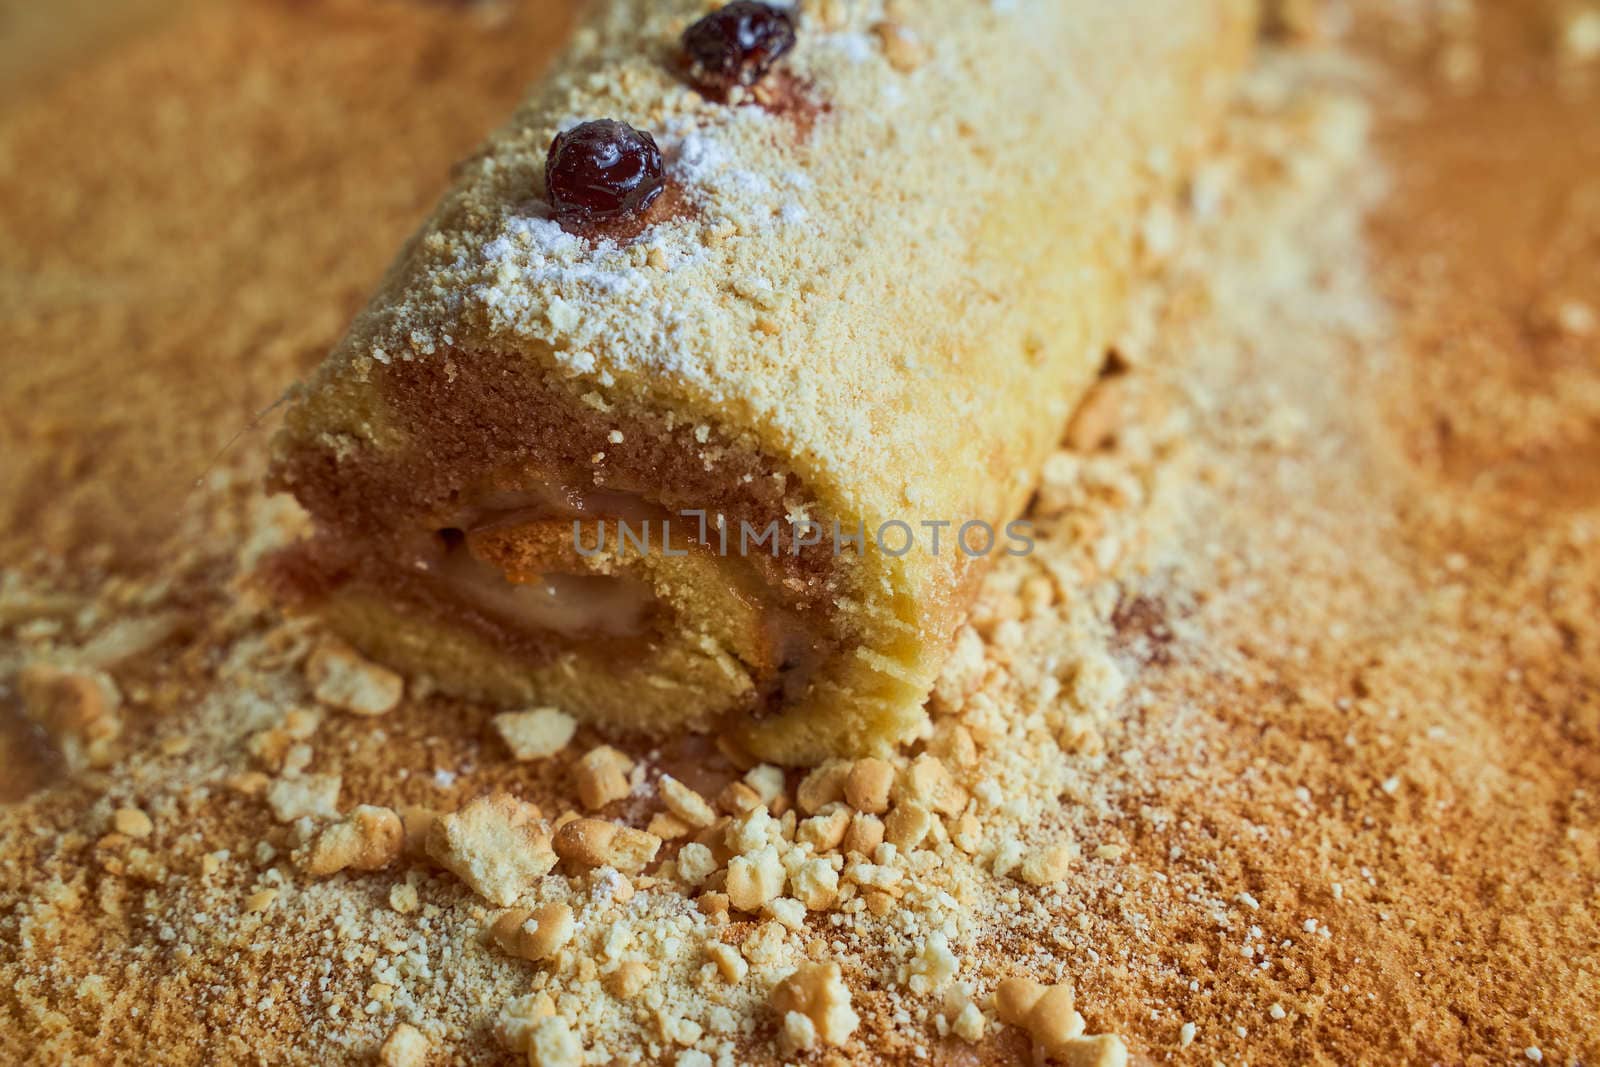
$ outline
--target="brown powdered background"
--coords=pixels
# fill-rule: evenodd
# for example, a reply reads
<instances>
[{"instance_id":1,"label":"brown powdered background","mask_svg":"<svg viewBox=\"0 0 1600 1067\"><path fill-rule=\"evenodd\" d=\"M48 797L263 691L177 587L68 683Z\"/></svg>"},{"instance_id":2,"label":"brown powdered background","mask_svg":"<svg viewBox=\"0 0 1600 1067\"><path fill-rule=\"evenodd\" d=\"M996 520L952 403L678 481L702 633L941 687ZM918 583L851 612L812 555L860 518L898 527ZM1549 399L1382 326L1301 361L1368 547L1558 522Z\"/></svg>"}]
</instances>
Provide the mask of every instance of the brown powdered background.
<instances>
[{"instance_id":1,"label":"brown powdered background","mask_svg":"<svg viewBox=\"0 0 1600 1067\"><path fill-rule=\"evenodd\" d=\"M315 881L289 860L304 834L225 782L258 764L246 740L310 703L298 664L309 636L254 595L247 576L259 551L298 528L291 508L260 497L264 409L328 348L459 159L511 106L568 24L559 5L346 0L243 0L202 5L75 5L43 29L34 5L0 2L0 382L0 798L0 1060L366 1062L398 1020L426 1031L441 1063L511 1059L495 1022L513 997L547 987L584 1038L617 1057L672 1062L691 1044L728 1063L777 1057L762 984L807 955L839 960L863 1024L837 1055L860 1061L1024 1062L1027 1040L992 1021L978 1045L941 1033L942 996L918 991L904 976L935 930L946 933L974 1002L1010 973L1073 981L1092 1032L1120 1032L1137 1057L1180 1062L1593 1062L1600 1054L1600 811L1600 64L1584 43L1581 2L1358 4L1265 49L1216 151L1179 210L1144 227L1153 268L1108 375L1050 465L1035 508L1041 551L996 572L972 621L968 685L935 716L979 738L979 762L959 772L983 819L982 847L941 850L894 913L817 916L738 992L709 990L693 977L704 926L669 879L634 910L607 912L592 881L554 877L548 890L594 909L582 953L603 960L606 929L624 926L663 979L649 1009L607 996L576 957L555 968L509 959L482 944L483 903L425 864ZM417 691L381 721L322 714L311 771L342 776L342 803L455 805L493 787L570 809L570 765L593 737L546 762L512 763L479 710ZM17 673L39 662L106 670L122 693L124 728L113 764L72 776L17 694ZM631 745L630 753L713 794L735 771L694 745ZM1059 839L1082 852L1066 879L1039 889L1009 877L1017 853ZM642 825L659 805L644 787L606 813ZM147 811L150 837L112 833L115 809ZM660 931L683 928L688 963L675 964ZM423 911L396 910L396 886L416 888ZM714 933L738 944L750 921Z\"/></svg>"}]
</instances>

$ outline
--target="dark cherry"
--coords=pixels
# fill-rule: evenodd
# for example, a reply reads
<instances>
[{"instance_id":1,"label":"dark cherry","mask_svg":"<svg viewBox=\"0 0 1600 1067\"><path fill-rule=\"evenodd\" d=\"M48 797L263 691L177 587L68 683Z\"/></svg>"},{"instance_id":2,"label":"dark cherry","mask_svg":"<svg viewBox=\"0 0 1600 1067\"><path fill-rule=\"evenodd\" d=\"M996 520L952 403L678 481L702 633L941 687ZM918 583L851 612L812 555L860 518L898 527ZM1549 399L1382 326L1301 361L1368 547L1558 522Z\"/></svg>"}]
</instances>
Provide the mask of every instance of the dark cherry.
<instances>
[{"instance_id":1,"label":"dark cherry","mask_svg":"<svg viewBox=\"0 0 1600 1067\"><path fill-rule=\"evenodd\" d=\"M791 49L796 41L793 20L788 11L752 0L736 0L690 25L683 35L683 45L690 63L690 77L702 91L722 96L735 86L750 86L759 80L779 58Z\"/></svg>"},{"instance_id":2,"label":"dark cherry","mask_svg":"<svg viewBox=\"0 0 1600 1067\"><path fill-rule=\"evenodd\" d=\"M652 135L619 121L606 119L585 122L557 135L550 146L546 164L546 181L549 197L557 218L564 221L601 221L625 218L645 210L662 192L664 185L662 156Z\"/></svg>"}]
</instances>

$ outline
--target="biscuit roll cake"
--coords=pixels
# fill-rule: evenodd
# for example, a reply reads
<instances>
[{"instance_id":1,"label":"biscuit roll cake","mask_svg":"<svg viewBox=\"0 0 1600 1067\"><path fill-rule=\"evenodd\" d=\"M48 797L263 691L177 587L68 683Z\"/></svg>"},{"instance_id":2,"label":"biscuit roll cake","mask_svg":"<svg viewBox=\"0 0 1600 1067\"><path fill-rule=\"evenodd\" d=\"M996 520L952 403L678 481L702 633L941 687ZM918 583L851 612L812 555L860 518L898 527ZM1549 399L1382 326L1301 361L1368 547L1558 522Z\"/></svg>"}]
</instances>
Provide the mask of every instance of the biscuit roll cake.
<instances>
[{"instance_id":1,"label":"biscuit roll cake","mask_svg":"<svg viewBox=\"0 0 1600 1067\"><path fill-rule=\"evenodd\" d=\"M273 564L280 591L370 654L477 701L553 704L604 729L660 734L702 729L735 737L757 757L792 764L879 750L916 734L926 698L986 568L1027 543L1006 527L1025 507L1041 465L1101 364L1136 266L1136 229L1154 201L1174 195L1219 113L1255 33L1251 0L816 0L792 11L793 43L754 84L711 89L684 55L683 32L710 9L698 0L606 0L507 125L457 170L454 184L330 358L297 391L274 445L271 485L299 498L317 531ZM565 214L545 172L553 139L590 119L615 119L654 136L663 188L641 213L612 219Z\"/></svg>"}]
</instances>

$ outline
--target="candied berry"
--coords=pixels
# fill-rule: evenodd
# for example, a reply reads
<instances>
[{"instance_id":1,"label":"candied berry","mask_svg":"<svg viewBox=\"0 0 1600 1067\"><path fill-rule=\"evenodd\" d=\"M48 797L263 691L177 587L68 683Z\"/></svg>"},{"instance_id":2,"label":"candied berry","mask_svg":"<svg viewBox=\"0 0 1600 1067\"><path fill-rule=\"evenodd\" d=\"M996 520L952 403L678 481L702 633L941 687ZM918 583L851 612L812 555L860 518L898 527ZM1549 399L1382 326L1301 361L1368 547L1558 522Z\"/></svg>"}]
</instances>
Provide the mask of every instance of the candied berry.
<instances>
[{"instance_id":1,"label":"candied berry","mask_svg":"<svg viewBox=\"0 0 1600 1067\"><path fill-rule=\"evenodd\" d=\"M578 221L619 219L644 211L664 189L662 156L652 135L615 120L596 120L583 123L555 136L547 156L546 181L550 200L558 219Z\"/></svg>"},{"instance_id":2,"label":"candied berry","mask_svg":"<svg viewBox=\"0 0 1600 1067\"><path fill-rule=\"evenodd\" d=\"M795 40L793 20L787 11L753 0L736 0L691 25L683 34L683 45L690 61L690 76L701 89L721 96L736 86L750 86L759 80L778 59L793 47Z\"/></svg>"}]
</instances>

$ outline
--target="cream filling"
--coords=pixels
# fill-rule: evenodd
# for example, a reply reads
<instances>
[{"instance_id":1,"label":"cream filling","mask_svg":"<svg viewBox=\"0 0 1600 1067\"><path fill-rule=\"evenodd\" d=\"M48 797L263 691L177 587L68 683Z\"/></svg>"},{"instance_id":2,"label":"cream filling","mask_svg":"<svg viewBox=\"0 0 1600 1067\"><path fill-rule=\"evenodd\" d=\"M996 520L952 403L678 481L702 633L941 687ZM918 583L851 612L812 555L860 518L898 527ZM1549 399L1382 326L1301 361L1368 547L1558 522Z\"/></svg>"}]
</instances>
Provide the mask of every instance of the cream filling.
<instances>
[{"instance_id":1,"label":"cream filling","mask_svg":"<svg viewBox=\"0 0 1600 1067\"><path fill-rule=\"evenodd\" d=\"M622 637L640 635L655 597L648 584L626 577L558 574L541 574L535 582L521 583L509 581L497 567L478 560L462 541L449 547L435 569L436 575L453 593L467 603L508 624L531 631L547 631L570 637L603 635Z\"/></svg>"},{"instance_id":2,"label":"cream filling","mask_svg":"<svg viewBox=\"0 0 1600 1067\"><path fill-rule=\"evenodd\" d=\"M474 556L467 544L469 533L498 526L552 519L619 520L636 524L657 519L660 509L636 493L594 490L584 491L547 483L524 491L487 493L459 515L458 524L431 537L433 546L426 568L463 601L511 626L554 633L571 639L599 636L635 637L645 631L656 596L648 583L626 576L542 574L533 582L512 582L497 567ZM766 622L781 653L777 690L786 702L798 699L809 687L823 659L811 627L789 611L771 607Z\"/></svg>"},{"instance_id":3,"label":"cream filling","mask_svg":"<svg viewBox=\"0 0 1600 1067\"><path fill-rule=\"evenodd\" d=\"M642 634L656 597L647 583L626 576L543 574L530 583L509 580L498 568L475 557L466 543L468 532L553 518L640 520L654 511L637 493L584 490L546 483L525 490L487 492L458 516L455 524L434 536L423 566L458 598L506 624L530 632L548 632L572 639L596 636L628 637Z\"/></svg>"}]
</instances>

